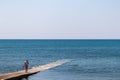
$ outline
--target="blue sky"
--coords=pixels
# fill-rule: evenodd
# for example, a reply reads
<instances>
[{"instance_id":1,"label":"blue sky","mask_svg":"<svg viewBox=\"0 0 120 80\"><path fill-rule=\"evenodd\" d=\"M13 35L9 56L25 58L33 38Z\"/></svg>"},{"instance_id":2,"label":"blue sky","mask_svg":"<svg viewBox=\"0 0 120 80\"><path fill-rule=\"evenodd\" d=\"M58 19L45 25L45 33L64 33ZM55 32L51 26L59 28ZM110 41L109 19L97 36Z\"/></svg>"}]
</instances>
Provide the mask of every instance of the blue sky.
<instances>
[{"instance_id":1,"label":"blue sky","mask_svg":"<svg viewBox=\"0 0 120 80\"><path fill-rule=\"evenodd\" d=\"M0 39L120 39L120 0L0 0Z\"/></svg>"}]
</instances>

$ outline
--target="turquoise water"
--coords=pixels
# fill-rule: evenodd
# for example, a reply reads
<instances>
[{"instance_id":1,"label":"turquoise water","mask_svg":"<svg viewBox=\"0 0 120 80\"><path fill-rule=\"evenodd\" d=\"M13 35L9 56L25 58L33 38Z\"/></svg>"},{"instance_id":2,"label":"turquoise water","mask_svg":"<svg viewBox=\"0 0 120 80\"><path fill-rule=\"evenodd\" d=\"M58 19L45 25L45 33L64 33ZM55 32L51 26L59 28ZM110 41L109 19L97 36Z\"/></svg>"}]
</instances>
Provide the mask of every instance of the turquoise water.
<instances>
[{"instance_id":1,"label":"turquoise water","mask_svg":"<svg viewBox=\"0 0 120 80\"><path fill-rule=\"evenodd\" d=\"M72 59L72 61L65 64L61 66L48 70L47 70L31 76L27 78L30 80L68 80L66 79L71 80L120 80L120 40L0 40L0 72L1 74L4 73L16 71L23 70L23 64L24 60L28 59L30 64L30 68L35 67L33 66L43 65L48 63L53 62L57 60L66 59Z\"/></svg>"}]
</instances>

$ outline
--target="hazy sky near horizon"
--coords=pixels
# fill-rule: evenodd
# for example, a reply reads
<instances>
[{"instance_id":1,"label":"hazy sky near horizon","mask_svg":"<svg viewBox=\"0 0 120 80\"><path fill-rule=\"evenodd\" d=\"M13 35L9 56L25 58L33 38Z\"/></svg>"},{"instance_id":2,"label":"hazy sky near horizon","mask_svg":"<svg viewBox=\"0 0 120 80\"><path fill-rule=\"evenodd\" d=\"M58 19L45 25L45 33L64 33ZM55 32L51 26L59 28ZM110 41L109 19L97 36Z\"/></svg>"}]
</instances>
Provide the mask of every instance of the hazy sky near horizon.
<instances>
[{"instance_id":1,"label":"hazy sky near horizon","mask_svg":"<svg viewBox=\"0 0 120 80\"><path fill-rule=\"evenodd\" d=\"M7 39L5 38L12 39L110 39L120 39L120 0L0 0L0 39Z\"/></svg>"}]
</instances>

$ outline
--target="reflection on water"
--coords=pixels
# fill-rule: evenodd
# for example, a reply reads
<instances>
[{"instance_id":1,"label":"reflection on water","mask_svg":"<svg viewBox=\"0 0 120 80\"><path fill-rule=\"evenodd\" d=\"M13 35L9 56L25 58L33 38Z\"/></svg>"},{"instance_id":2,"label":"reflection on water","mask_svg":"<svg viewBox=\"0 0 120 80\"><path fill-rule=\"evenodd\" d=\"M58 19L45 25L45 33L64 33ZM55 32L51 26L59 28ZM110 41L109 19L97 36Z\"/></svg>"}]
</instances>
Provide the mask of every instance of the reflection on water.
<instances>
[{"instance_id":1,"label":"reflection on water","mask_svg":"<svg viewBox=\"0 0 120 80\"><path fill-rule=\"evenodd\" d=\"M24 77L26 78L22 78L21 80L29 80L28 77Z\"/></svg>"}]
</instances>

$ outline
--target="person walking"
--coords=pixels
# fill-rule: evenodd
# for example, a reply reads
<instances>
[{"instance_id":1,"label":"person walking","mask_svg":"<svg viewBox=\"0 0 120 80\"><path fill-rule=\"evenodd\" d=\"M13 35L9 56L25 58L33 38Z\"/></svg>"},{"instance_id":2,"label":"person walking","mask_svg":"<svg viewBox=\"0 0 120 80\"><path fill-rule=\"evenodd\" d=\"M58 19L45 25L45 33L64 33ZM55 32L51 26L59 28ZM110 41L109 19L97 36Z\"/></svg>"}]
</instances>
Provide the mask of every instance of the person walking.
<instances>
[{"instance_id":1,"label":"person walking","mask_svg":"<svg viewBox=\"0 0 120 80\"><path fill-rule=\"evenodd\" d=\"M24 67L26 74L28 71L29 65L29 61L27 60L25 60L24 63Z\"/></svg>"}]
</instances>

